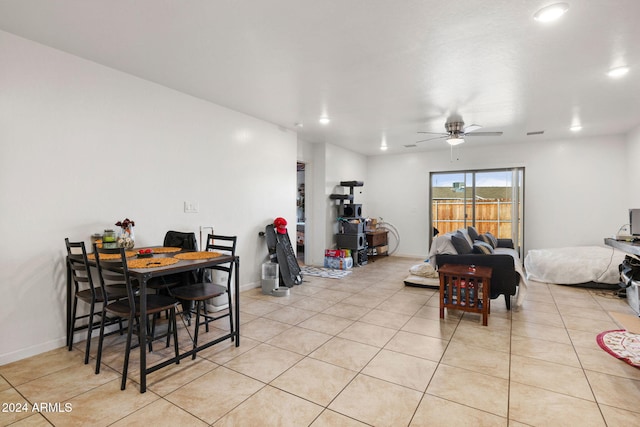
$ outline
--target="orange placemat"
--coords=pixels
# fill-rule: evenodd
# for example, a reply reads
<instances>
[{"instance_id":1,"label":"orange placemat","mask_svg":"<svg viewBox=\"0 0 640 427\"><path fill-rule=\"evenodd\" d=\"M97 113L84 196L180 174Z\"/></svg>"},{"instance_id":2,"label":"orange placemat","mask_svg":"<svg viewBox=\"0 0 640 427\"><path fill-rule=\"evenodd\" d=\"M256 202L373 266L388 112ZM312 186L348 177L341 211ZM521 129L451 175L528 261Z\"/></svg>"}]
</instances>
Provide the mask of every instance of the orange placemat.
<instances>
[{"instance_id":1,"label":"orange placemat","mask_svg":"<svg viewBox=\"0 0 640 427\"><path fill-rule=\"evenodd\" d=\"M222 254L218 252L201 251L199 252L187 252L178 254L174 256L174 258L184 260L193 260L206 259L218 257L222 255Z\"/></svg>"},{"instance_id":2,"label":"orange placemat","mask_svg":"<svg viewBox=\"0 0 640 427\"><path fill-rule=\"evenodd\" d=\"M102 259L109 260L118 259L120 256L119 252L114 254L101 254L100 257ZM136 256L137 252L135 251L126 250L124 255L128 258L130 258ZM91 253L87 255L87 259L95 260L95 253Z\"/></svg>"},{"instance_id":3,"label":"orange placemat","mask_svg":"<svg viewBox=\"0 0 640 427\"><path fill-rule=\"evenodd\" d=\"M171 265L176 263L180 260L174 258L168 257L160 257L156 258L139 258L126 261L128 268L132 269L149 268L153 268Z\"/></svg>"},{"instance_id":4,"label":"orange placemat","mask_svg":"<svg viewBox=\"0 0 640 427\"><path fill-rule=\"evenodd\" d=\"M151 249L153 253L160 254L179 252L183 249L177 247L153 247L147 249Z\"/></svg>"}]
</instances>

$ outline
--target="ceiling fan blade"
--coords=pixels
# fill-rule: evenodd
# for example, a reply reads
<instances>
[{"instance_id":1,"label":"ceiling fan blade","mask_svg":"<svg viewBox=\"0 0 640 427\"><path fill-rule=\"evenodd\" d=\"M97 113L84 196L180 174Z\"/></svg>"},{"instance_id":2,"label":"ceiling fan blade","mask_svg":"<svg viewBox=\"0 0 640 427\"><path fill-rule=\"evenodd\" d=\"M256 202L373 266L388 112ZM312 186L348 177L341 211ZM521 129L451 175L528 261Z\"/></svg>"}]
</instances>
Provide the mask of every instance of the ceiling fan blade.
<instances>
[{"instance_id":1,"label":"ceiling fan blade","mask_svg":"<svg viewBox=\"0 0 640 427\"><path fill-rule=\"evenodd\" d=\"M429 134L445 136L449 134L446 133L440 132L433 132L423 131L419 131L416 133L423 134Z\"/></svg>"},{"instance_id":2,"label":"ceiling fan blade","mask_svg":"<svg viewBox=\"0 0 640 427\"><path fill-rule=\"evenodd\" d=\"M465 137L472 136L500 136L504 133L502 132L473 132L469 133L465 133L464 135Z\"/></svg>"},{"instance_id":3,"label":"ceiling fan blade","mask_svg":"<svg viewBox=\"0 0 640 427\"><path fill-rule=\"evenodd\" d=\"M466 133L474 132L475 131L482 128L482 126L476 124L472 124L463 128L463 132Z\"/></svg>"},{"instance_id":4,"label":"ceiling fan blade","mask_svg":"<svg viewBox=\"0 0 640 427\"><path fill-rule=\"evenodd\" d=\"M448 135L442 135L440 136L434 137L418 141L415 142L418 143L425 142L438 139L442 139L448 137Z\"/></svg>"}]
</instances>

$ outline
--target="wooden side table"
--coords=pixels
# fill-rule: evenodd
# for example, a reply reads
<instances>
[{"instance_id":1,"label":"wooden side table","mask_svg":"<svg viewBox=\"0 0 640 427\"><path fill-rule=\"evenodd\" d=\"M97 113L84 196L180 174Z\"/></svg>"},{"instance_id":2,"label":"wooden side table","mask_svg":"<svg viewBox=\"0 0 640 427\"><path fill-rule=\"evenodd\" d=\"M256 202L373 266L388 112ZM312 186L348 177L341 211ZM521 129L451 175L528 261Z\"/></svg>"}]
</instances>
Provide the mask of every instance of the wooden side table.
<instances>
[{"instance_id":1,"label":"wooden side table","mask_svg":"<svg viewBox=\"0 0 640 427\"><path fill-rule=\"evenodd\" d=\"M493 270L489 267L479 266L446 264L438 268L440 284L440 318L444 318L444 308L453 309L482 314L482 322L485 327L488 323L488 316L490 313L490 282Z\"/></svg>"}]
</instances>

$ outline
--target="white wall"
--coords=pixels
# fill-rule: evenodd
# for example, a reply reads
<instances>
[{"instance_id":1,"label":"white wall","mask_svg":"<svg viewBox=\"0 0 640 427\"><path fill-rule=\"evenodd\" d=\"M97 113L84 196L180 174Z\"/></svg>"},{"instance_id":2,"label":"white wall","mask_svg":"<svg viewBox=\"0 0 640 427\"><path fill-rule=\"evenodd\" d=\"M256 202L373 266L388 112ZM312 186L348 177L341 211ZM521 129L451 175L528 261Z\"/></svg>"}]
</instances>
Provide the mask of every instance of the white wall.
<instances>
[{"instance_id":1,"label":"white wall","mask_svg":"<svg viewBox=\"0 0 640 427\"><path fill-rule=\"evenodd\" d=\"M626 181L622 184L625 188L625 196L628 208L640 208L640 192L637 187L640 182L640 127L639 127L629 134L627 140L627 167L628 175Z\"/></svg>"},{"instance_id":2,"label":"white wall","mask_svg":"<svg viewBox=\"0 0 640 427\"><path fill-rule=\"evenodd\" d=\"M603 238L614 234L626 221L628 203L625 199L630 191L623 187L627 180L627 145L623 136L534 143L526 145L513 145L505 144L476 148L471 143L461 146L460 160L451 161L449 150L431 152L369 157L367 168L367 175L369 207L368 215L380 216L397 227L400 234L400 245L396 255L424 256L428 253L429 225L429 172L524 166L525 170L525 251L529 249L584 245L603 244ZM635 143L637 151L640 142Z\"/></svg>"},{"instance_id":3,"label":"white wall","mask_svg":"<svg viewBox=\"0 0 640 427\"><path fill-rule=\"evenodd\" d=\"M349 194L349 188L340 186L340 181L365 181L364 187L356 187L354 191L354 203L363 204L363 215L367 215L367 201L366 194L367 184L366 179L367 157L351 151L328 143L310 143L299 139L298 144L298 160L307 163L306 186L307 195L306 202L306 211L307 215L306 232L305 263L318 266L324 265L324 250L328 248L335 248L335 234L338 230L336 201L329 199L330 194Z\"/></svg>"},{"instance_id":4,"label":"white wall","mask_svg":"<svg viewBox=\"0 0 640 427\"><path fill-rule=\"evenodd\" d=\"M238 235L241 286L258 285L260 277L260 265L267 256L266 243L257 234L277 215L295 220L296 163L296 134L247 116L0 31L0 208L3 216L0 225L0 285L4 293L0 301L0 365L64 345L65 335L65 298L64 237L89 242L91 234L113 227L115 222L128 217L136 221L137 246L160 244L167 229L198 232L199 226L214 225L216 233ZM200 212L192 215L183 212L183 201L199 202Z\"/></svg>"}]
</instances>

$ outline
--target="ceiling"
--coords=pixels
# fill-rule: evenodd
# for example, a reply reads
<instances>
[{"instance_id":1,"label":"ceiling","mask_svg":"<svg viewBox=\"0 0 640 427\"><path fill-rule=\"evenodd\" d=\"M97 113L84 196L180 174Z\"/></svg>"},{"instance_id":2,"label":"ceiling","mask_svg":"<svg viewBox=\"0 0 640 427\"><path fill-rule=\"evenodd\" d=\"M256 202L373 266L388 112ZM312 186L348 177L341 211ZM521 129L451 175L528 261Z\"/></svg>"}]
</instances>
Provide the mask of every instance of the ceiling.
<instances>
[{"instance_id":1,"label":"ceiling","mask_svg":"<svg viewBox=\"0 0 640 427\"><path fill-rule=\"evenodd\" d=\"M626 133L640 125L640 29L640 0L566 0L571 7L560 20L546 25L533 20L534 12L554 0L321 0L55 0L0 0L0 29L293 130L305 141L332 143L366 155L382 155L449 148L442 139L404 148L426 137L417 131L444 132L445 121L456 113L468 124L483 124L483 131L504 131L503 137L468 137L466 145L510 144ZM612 66L625 64L632 68L624 78L612 79L605 74ZM576 120L584 128L576 134L568 129ZM332 119L328 126L317 123L322 114ZM535 131L545 131L542 135L526 136ZM389 150L379 150L384 140Z\"/></svg>"}]
</instances>

